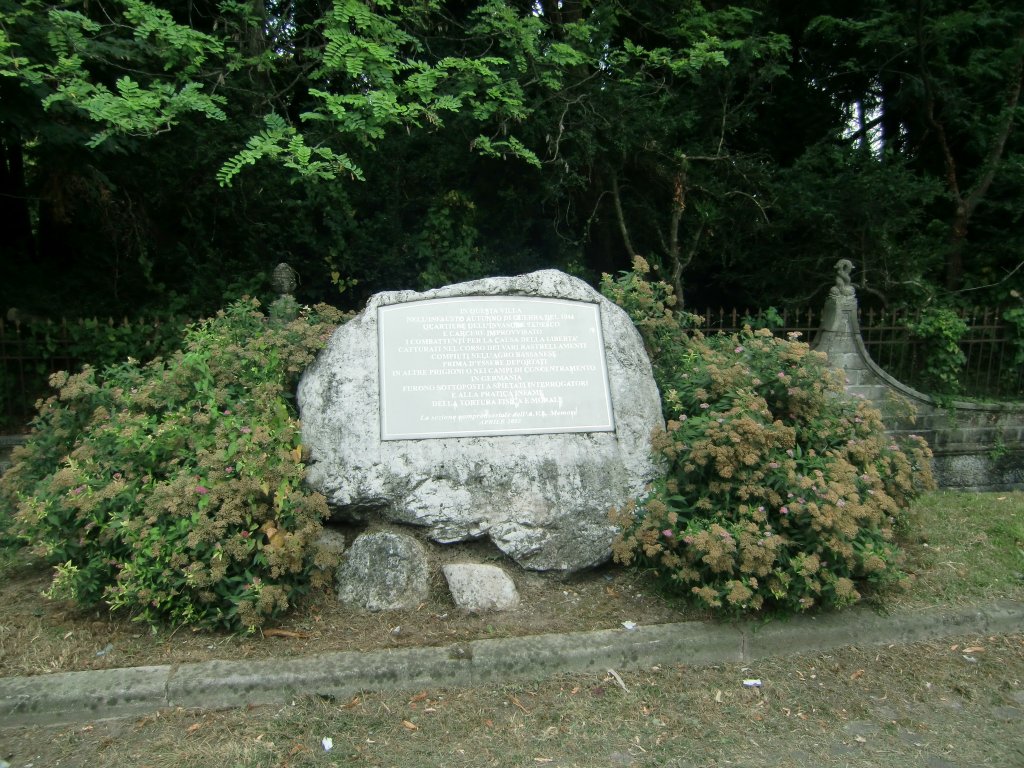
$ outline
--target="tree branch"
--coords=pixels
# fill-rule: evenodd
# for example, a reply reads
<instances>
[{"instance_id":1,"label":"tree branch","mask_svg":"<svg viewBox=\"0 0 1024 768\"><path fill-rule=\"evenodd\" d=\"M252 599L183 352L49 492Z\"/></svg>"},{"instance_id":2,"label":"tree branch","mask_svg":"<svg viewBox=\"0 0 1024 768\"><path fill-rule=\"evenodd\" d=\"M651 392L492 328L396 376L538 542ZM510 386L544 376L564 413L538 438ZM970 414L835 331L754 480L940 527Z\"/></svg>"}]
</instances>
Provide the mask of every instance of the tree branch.
<instances>
[{"instance_id":1,"label":"tree branch","mask_svg":"<svg viewBox=\"0 0 1024 768\"><path fill-rule=\"evenodd\" d=\"M611 173L611 182L612 186L613 202L619 227L627 253L631 260L637 256L631 242L623 210L617 172L613 169Z\"/></svg>"},{"instance_id":2,"label":"tree branch","mask_svg":"<svg viewBox=\"0 0 1024 768\"><path fill-rule=\"evenodd\" d=\"M994 179L1004 152L1006 143L1013 126L1016 111L1024 84L1024 58L1018 58L1014 68L1014 73L1016 81L1015 85L1011 83L1007 99L1006 117L998 135L990 150L989 155L986 159L986 170L982 177L970 192L966 201L966 210L969 217L985 195ZM1024 29L1019 35L1024 38Z\"/></svg>"},{"instance_id":3,"label":"tree branch","mask_svg":"<svg viewBox=\"0 0 1024 768\"><path fill-rule=\"evenodd\" d=\"M943 157L947 183L956 201L958 207L962 208L964 204L957 177L956 164L950 149L944 125L935 117L935 90L925 57L925 47L923 27L923 17L924 13L922 1L918 0L917 7L917 19L916 38L919 67L925 92L926 117L929 123L937 132L939 144Z\"/></svg>"}]
</instances>

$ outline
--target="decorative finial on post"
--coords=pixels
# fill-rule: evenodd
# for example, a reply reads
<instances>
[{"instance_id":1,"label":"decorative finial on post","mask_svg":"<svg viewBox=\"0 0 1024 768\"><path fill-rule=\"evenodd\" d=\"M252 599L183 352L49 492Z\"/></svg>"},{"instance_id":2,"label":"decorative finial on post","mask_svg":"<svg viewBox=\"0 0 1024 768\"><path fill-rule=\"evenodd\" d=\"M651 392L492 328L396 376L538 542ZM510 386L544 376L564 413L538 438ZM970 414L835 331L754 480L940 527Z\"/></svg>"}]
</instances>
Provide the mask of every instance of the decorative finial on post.
<instances>
[{"instance_id":1,"label":"decorative finial on post","mask_svg":"<svg viewBox=\"0 0 1024 768\"><path fill-rule=\"evenodd\" d=\"M297 318L299 311L299 306L293 294L298 284L298 274L288 263L280 262L272 272L271 282L273 289L279 294L270 307L270 315L273 322L280 323L286 323Z\"/></svg>"},{"instance_id":2,"label":"decorative finial on post","mask_svg":"<svg viewBox=\"0 0 1024 768\"><path fill-rule=\"evenodd\" d=\"M854 287L851 278L851 273L854 268L853 262L845 258L837 261L835 265L836 273L835 282L829 291L822 314L821 324L812 345L815 350L825 353L834 367L845 368L852 355L857 358L858 349L859 329L857 317L858 304Z\"/></svg>"},{"instance_id":3,"label":"decorative finial on post","mask_svg":"<svg viewBox=\"0 0 1024 768\"><path fill-rule=\"evenodd\" d=\"M298 283L298 273L287 263L281 262L274 269L271 282L274 289L280 296L293 295Z\"/></svg>"},{"instance_id":4,"label":"decorative finial on post","mask_svg":"<svg viewBox=\"0 0 1024 768\"><path fill-rule=\"evenodd\" d=\"M830 289L829 296L835 298L855 297L855 291L851 279L851 273L854 268L853 263L848 259L843 258L835 263L836 274L835 285Z\"/></svg>"}]
</instances>

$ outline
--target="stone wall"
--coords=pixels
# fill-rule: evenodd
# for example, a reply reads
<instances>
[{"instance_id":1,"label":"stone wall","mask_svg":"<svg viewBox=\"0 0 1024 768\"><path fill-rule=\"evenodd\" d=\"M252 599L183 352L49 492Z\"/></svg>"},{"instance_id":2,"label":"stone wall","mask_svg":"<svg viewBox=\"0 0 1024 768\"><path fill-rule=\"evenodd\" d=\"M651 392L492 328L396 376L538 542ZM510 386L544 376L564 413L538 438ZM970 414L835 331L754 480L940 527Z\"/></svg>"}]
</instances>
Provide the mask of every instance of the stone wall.
<instances>
[{"instance_id":1,"label":"stone wall","mask_svg":"<svg viewBox=\"0 0 1024 768\"><path fill-rule=\"evenodd\" d=\"M850 287L837 284L827 300L820 330L812 344L815 349L825 353L833 365L843 370L847 378L847 392L871 400L882 412L892 434L911 433L925 437L934 454L933 468L939 487L967 490L999 490L1024 489L1024 403L978 403L962 401L939 404L933 398L905 385L885 372L872 360L863 343L857 318L857 299Z\"/></svg>"}]
</instances>

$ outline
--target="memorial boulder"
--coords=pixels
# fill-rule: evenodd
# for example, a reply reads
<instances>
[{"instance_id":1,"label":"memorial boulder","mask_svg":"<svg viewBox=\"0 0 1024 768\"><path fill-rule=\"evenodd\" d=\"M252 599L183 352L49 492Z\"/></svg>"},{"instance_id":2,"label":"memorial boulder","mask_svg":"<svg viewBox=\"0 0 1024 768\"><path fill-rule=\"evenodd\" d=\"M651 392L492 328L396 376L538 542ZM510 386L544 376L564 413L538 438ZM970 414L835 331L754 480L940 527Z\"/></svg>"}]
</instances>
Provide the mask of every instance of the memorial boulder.
<instances>
[{"instance_id":1,"label":"memorial boulder","mask_svg":"<svg viewBox=\"0 0 1024 768\"><path fill-rule=\"evenodd\" d=\"M305 444L309 450L308 483L325 495L336 519L377 520L421 526L435 542L449 543L487 537L522 566L537 570L575 571L607 561L614 532L607 511L640 494L658 472L651 459L650 438L654 429L663 425L658 391L639 335L626 314L584 282L552 269L515 277L483 279L421 293L406 291L375 294L361 313L339 328L301 381L298 396Z\"/></svg>"}]
</instances>

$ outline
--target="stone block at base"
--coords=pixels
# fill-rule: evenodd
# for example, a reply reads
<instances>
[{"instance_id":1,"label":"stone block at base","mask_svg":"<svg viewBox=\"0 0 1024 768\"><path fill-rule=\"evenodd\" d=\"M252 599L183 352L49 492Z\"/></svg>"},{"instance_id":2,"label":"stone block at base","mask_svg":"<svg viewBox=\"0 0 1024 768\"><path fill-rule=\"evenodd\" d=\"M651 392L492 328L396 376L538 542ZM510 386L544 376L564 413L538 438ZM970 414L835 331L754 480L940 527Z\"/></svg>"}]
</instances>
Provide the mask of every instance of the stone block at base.
<instances>
[{"instance_id":1,"label":"stone block at base","mask_svg":"<svg viewBox=\"0 0 1024 768\"><path fill-rule=\"evenodd\" d=\"M502 611L518 607L520 600L514 582L500 567L490 565L469 563L443 565L443 571L453 598L458 607L469 612Z\"/></svg>"}]
</instances>

